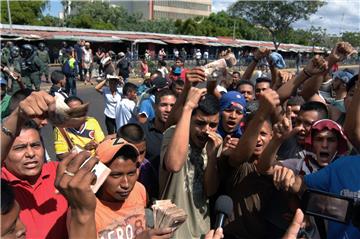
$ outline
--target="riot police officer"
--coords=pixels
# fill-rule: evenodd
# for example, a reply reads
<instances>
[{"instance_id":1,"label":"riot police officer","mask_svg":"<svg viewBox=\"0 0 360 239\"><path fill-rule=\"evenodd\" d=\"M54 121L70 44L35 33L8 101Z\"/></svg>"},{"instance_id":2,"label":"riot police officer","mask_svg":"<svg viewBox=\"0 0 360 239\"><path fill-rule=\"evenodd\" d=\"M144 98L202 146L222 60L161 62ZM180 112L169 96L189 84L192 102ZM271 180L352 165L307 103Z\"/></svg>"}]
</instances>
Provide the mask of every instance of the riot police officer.
<instances>
[{"instance_id":1,"label":"riot police officer","mask_svg":"<svg viewBox=\"0 0 360 239\"><path fill-rule=\"evenodd\" d=\"M34 85L35 89L35 90L39 91L40 89L41 80L40 75L41 77L41 72L45 72L45 66L36 53L33 47L29 44L24 44L26 45L21 46L21 52L20 50L21 58L21 74L23 81L26 86L26 88L28 88L32 89L32 85Z\"/></svg>"},{"instance_id":2,"label":"riot police officer","mask_svg":"<svg viewBox=\"0 0 360 239\"><path fill-rule=\"evenodd\" d=\"M10 54L9 65L9 69L14 77L10 77L11 81L11 92L14 93L20 89L24 88L24 85L21 78L21 65L20 48L17 46L13 46L11 49Z\"/></svg>"},{"instance_id":3,"label":"riot police officer","mask_svg":"<svg viewBox=\"0 0 360 239\"><path fill-rule=\"evenodd\" d=\"M39 42L37 53L38 56L43 63L45 67L43 68L45 69L43 73L42 71L40 74L40 79L43 74L45 74L47 84L48 82L49 84L49 69L50 59L48 51L45 48L45 44L41 42L40 44Z\"/></svg>"},{"instance_id":4,"label":"riot police officer","mask_svg":"<svg viewBox=\"0 0 360 239\"><path fill-rule=\"evenodd\" d=\"M5 46L2 50L2 57L1 62L4 66L5 63L7 66L10 57L10 53L11 49L14 45L13 42L9 41L7 41Z\"/></svg>"}]
</instances>

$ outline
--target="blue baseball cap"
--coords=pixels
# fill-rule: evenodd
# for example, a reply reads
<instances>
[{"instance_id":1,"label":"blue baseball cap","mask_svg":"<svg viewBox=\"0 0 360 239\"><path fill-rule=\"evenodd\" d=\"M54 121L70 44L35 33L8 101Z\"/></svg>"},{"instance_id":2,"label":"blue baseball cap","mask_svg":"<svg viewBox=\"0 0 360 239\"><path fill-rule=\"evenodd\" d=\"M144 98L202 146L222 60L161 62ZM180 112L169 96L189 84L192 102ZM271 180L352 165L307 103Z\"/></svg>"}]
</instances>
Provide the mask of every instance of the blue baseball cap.
<instances>
[{"instance_id":1,"label":"blue baseball cap","mask_svg":"<svg viewBox=\"0 0 360 239\"><path fill-rule=\"evenodd\" d=\"M243 95L240 93L236 91L229 91L222 96L220 100L220 110L221 112L225 110L226 109L233 108L241 110L244 115L246 112L246 101Z\"/></svg>"},{"instance_id":2,"label":"blue baseball cap","mask_svg":"<svg viewBox=\"0 0 360 239\"><path fill-rule=\"evenodd\" d=\"M350 80L353 76L354 75L346 71L337 71L333 73L333 79L336 79L337 78L341 80L344 84L348 84Z\"/></svg>"},{"instance_id":3,"label":"blue baseball cap","mask_svg":"<svg viewBox=\"0 0 360 239\"><path fill-rule=\"evenodd\" d=\"M281 54L280 56L280 54L276 52L272 52L269 57L270 57L272 61L276 68L282 69L285 68L286 65L284 60L282 56Z\"/></svg>"}]
</instances>

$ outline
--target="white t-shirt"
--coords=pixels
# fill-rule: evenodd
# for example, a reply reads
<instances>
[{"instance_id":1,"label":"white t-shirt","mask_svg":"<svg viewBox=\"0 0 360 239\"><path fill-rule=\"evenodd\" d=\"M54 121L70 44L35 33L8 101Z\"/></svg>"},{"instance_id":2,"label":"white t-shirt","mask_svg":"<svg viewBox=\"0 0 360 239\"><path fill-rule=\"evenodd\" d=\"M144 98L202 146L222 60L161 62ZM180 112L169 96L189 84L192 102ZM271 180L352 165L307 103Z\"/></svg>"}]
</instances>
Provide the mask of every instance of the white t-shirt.
<instances>
[{"instance_id":1,"label":"white t-shirt","mask_svg":"<svg viewBox=\"0 0 360 239\"><path fill-rule=\"evenodd\" d=\"M166 67L162 67L156 70L160 71L162 73L162 77L165 78L167 74L168 76L169 72L167 68Z\"/></svg>"},{"instance_id":2,"label":"white t-shirt","mask_svg":"<svg viewBox=\"0 0 360 239\"><path fill-rule=\"evenodd\" d=\"M115 111L116 119L115 117L117 130L122 126L126 124L134 117L136 117L136 103L133 101L126 98L123 98L116 106Z\"/></svg>"},{"instance_id":3,"label":"white t-shirt","mask_svg":"<svg viewBox=\"0 0 360 239\"><path fill-rule=\"evenodd\" d=\"M115 111L115 110L117 103L121 101L122 97L122 88L120 87L118 87L115 93L115 95L112 95L112 94L109 87L108 86L104 86L103 88L104 104L104 115L108 117L114 119L116 118Z\"/></svg>"},{"instance_id":4,"label":"white t-shirt","mask_svg":"<svg viewBox=\"0 0 360 239\"><path fill-rule=\"evenodd\" d=\"M84 58L84 62L87 63L92 63L92 50L90 49L83 48Z\"/></svg>"},{"instance_id":5,"label":"white t-shirt","mask_svg":"<svg viewBox=\"0 0 360 239\"><path fill-rule=\"evenodd\" d=\"M201 52L196 52L196 59L201 59L202 55Z\"/></svg>"},{"instance_id":6,"label":"white t-shirt","mask_svg":"<svg viewBox=\"0 0 360 239\"><path fill-rule=\"evenodd\" d=\"M208 59L209 55L209 54L206 50L203 54L203 58L206 59Z\"/></svg>"}]
</instances>

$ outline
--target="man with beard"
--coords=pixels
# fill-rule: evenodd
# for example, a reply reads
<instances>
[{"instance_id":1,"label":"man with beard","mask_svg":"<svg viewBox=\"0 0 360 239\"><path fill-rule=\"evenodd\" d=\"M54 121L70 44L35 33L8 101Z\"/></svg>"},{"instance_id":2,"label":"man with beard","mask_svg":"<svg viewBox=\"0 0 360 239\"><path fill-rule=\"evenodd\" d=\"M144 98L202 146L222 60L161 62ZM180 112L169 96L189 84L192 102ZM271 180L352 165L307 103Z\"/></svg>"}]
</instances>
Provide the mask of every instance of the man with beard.
<instances>
[{"instance_id":1,"label":"man with beard","mask_svg":"<svg viewBox=\"0 0 360 239\"><path fill-rule=\"evenodd\" d=\"M179 207L184 209L188 214L187 220L175 233L175 238L198 238L203 237L210 229L210 211L208 198L216 192L219 182L217 168L217 158L218 150L222 143L222 138L215 132L219 122L219 103L216 97L210 94L205 95L207 89L199 89L192 86L189 91L180 117L176 126L171 127L165 131L162 146L160 162L160 181L159 179L160 198L165 199L170 199ZM202 74L198 77L204 77Z\"/></svg>"}]
</instances>

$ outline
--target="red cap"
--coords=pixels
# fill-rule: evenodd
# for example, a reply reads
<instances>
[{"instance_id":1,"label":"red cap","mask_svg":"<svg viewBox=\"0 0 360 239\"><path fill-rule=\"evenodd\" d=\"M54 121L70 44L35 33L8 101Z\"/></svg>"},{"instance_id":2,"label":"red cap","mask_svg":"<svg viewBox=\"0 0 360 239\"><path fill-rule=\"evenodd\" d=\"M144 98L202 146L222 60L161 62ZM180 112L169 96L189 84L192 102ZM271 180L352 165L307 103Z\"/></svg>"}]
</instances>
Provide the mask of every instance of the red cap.
<instances>
[{"instance_id":1,"label":"red cap","mask_svg":"<svg viewBox=\"0 0 360 239\"><path fill-rule=\"evenodd\" d=\"M332 130L334 130L339 133L337 134L341 137L338 138L338 155L342 155L346 153L349 149L348 144L348 140L346 136L343 131L343 128L337 123L336 122L329 119L322 119L313 123L312 128L311 126L310 134L306 137L305 142L306 145L311 148L312 146L312 137L314 133L314 130L321 131L325 129Z\"/></svg>"}]
</instances>

